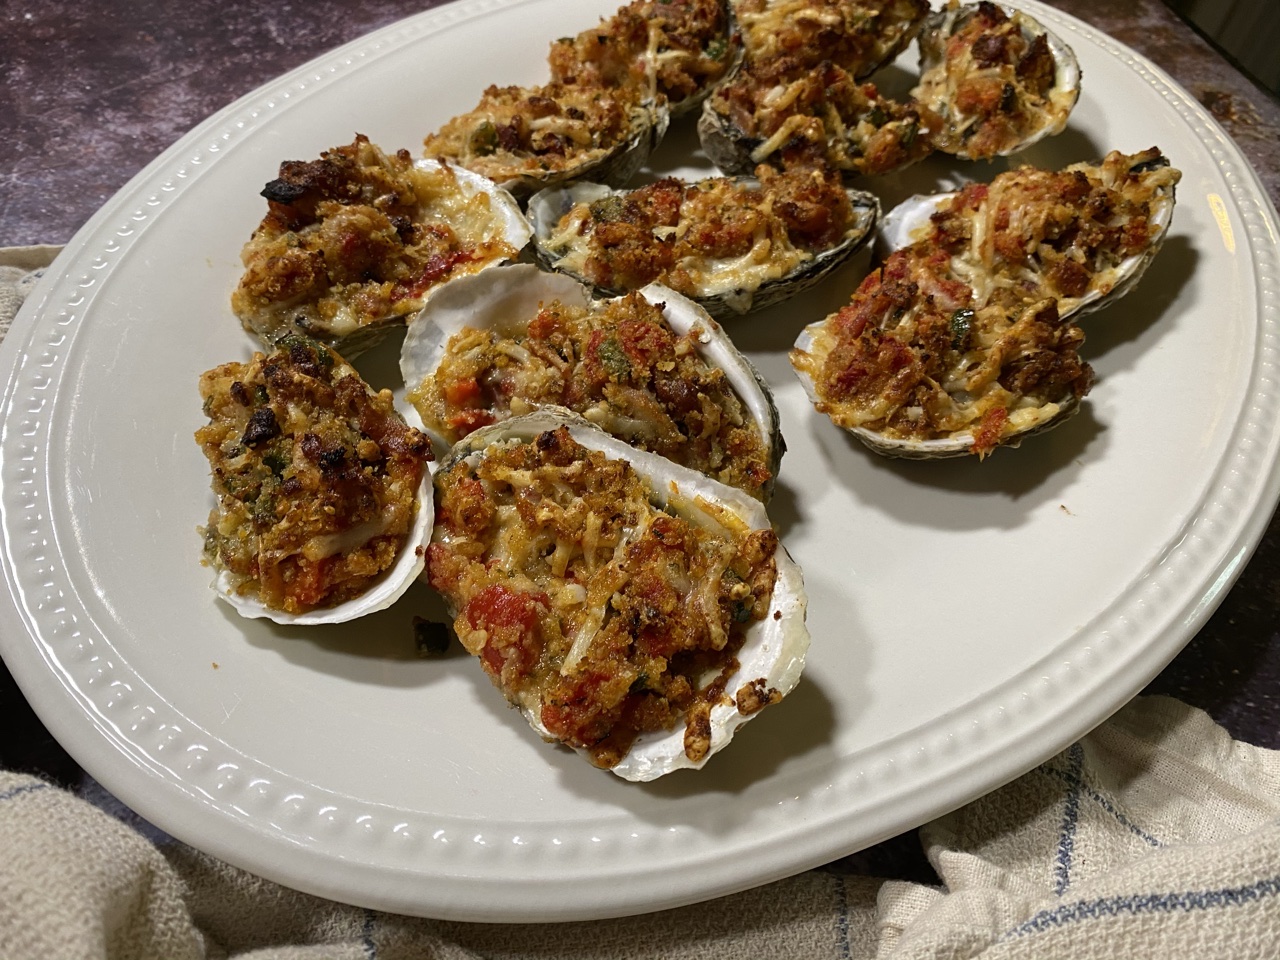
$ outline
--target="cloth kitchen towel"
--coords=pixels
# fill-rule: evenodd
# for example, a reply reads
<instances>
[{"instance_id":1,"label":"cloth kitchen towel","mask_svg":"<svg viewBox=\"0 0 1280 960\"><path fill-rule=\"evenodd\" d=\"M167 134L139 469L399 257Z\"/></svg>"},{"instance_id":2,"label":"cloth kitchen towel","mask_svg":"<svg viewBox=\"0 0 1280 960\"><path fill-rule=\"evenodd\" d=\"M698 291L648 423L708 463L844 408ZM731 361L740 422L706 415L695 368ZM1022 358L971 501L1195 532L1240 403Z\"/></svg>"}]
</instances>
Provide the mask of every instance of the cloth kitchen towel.
<instances>
[{"instance_id":1,"label":"cloth kitchen towel","mask_svg":"<svg viewBox=\"0 0 1280 960\"><path fill-rule=\"evenodd\" d=\"M131 960L235 957L259 960L601 958L807 958L1115 958L1280 958L1280 753L1234 741L1204 713L1168 697L1140 697L1072 747L1012 783L918 830L940 886L850 875L837 864L719 900L641 917L555 925L492 925L423 920L352 907L292 891L207 856L152 827L87 778L77 796L33 776L0 770L0 955L3 959L107 957ZM53 259L49 249L40 253L0 251L0 330L5 330L30 283L30 270Z\"/></svg>"},{"instance_id":2,"label":"cloth kitchen towel","mask_svg":"<svg viewBox=\"0 0 1280 960\"><path fill-rule=\"evenodd\" d=\"M921 828L918 834L943 884L938 887L817 870L719 900L640 917L570 924L496 925L422 920L346 906L286 889L209 857L154 830L97 788L97 806L31 776L0 772L0 952L6 958L252 958L256 960L601 958L807 958L913 958L1276 958L1280 948L1280 753L1234 741L1204 713L1168 697L1140 697L1068 750L1002 788Z\"/></svg>"}]
</instances>

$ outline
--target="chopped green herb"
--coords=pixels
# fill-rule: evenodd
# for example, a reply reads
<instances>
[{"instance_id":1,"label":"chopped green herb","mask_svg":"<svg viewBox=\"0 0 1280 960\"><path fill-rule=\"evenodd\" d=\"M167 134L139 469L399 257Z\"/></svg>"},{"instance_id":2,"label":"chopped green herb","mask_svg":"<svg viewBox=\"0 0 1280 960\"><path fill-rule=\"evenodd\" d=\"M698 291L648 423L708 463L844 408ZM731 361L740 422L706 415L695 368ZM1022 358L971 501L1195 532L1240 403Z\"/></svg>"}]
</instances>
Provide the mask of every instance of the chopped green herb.
<instances>
[{"instance_id":1,"label":"chopped green herb","mask_svg":"<svg viewBox=\"0 0 1280 960\"><path fill-rule=\"evenodd\" d=\"M620 382L627 379L631 373L631 364L619 341L611 337L603 342L597 349L597 353L602 363L612 378Z\"/></svg>"},{"instance_id":2,"label":"chopped green herb","mask_svg":"<svg viewBox=\"0 0 1280 960\"><path fill-rule=\"evenodd\" d=\"M954 311L950 321L950 327L952 336L951 345L953 349L960 351L965 349L969 341L974 313L972 309L965 308Z\"/></svg>"}]
</instances>

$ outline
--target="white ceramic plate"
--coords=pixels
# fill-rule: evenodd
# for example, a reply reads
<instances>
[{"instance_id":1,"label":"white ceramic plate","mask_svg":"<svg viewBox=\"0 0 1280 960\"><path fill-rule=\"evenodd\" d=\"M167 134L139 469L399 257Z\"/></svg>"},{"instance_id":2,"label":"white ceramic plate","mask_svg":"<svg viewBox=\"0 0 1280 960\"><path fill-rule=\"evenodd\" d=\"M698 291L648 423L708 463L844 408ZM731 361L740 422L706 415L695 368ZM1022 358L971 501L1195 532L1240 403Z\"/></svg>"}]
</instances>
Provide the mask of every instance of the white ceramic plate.
<instances>
[{"instance_id":1,"label":"white ceramic plate","mask_svg":"<svg viewBox=\"0 0 1280 960\"><path fill-rule=\"evenodd\" d=\"M423 586L385 613L349 626L293 630L238 618L210 592L196 531L211 503L206 465L191 435L202 421L195 381L202 370L250 354L252 345L228 310L241 245L265 209L257 191L283 159L309 159L362 131L383 147L417 149L424 132L473 104L486 83L538 83L548 41L594 23L615 1L463 0L384 29L271 83L202 124L143 171L76 236L19 317L3 347L2 517L4 582L0 650L43 721L82 765L135 810L184 841L295 888L367 906L456 919L517 921L589 918L653 910L728 893L808 868L919 824L1027 770L1115 711L1180 649L1221 598L1260 535L1277 494L1277 264L1275 215L1242 157L1201 108L1146 61L1074 20L1033 7L1077 49L1085 89L1068 132L1035 148L1029 159L1050 166L1159 144L1184 172L1171 237L1136 294L1086 322L1098 383L1083 414L1054 432L987 459L922 464L880 461L810 410L784 356L800 327L844 302L866 266L864 258L807 296L732 328L776 389L789 447L772 513L808 580L813 647L805 681L701 772L630 785L538 740L467 657L415 658L410 619L435 609ZM998 167L934 162L877 185L887 200L994 174ZM688 123L675 131L652 166L655 171L701 169ZM363 364L393 372L394 350Z\"/></svg>"}]
</instances>

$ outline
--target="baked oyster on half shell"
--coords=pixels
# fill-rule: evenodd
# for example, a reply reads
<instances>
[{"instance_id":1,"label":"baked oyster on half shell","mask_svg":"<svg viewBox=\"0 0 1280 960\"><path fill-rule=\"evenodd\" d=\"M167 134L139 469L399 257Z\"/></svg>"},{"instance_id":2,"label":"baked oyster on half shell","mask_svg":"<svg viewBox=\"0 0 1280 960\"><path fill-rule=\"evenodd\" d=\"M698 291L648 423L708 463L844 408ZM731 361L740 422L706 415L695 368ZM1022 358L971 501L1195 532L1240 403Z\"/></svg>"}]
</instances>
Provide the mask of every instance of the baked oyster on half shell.
<instances>
[{"instance_id":1,"label":"baked oyster on half shell","mask_svg":"<svg viewBox=\"0 0 1280 960\"><path fill-rule=\"evenodd\" d=\"M615 190L590 182L539 192L528 202L536 255L542 264L588 283L603 294L619 294L658 281L692 299L721 321L786 300L821 280L861 248L871 236L880 212L875 195L846 187L830 172L802 169L777 172L764 165L755 177L714 177L688 183L670 177L632 190Z\"/></svg>"},{"instance_id":2,"label":"baked oyster on half shell","mask_svg":"<svg viewBox=\"0 0 1280 960\"><path fill-rule=\"evenodd\" d=\"M669 105L671 118L677 118L697 108L713 88L736 69L742 54L742 44L734 25L732 5L722 0L634 0L595 27L553 42L548 57L553 80L560 82L629 86Z\"/></svg>"},{"instance_id":3,"label":"baked oyster on half shell","mask_svg":"<svg viewBox=\"0 0 1280 960\"><path fill-rule=\"evenodd\" d=\"M778 412L768 387L720 326L692 301L656 283L619 298L596 301L578 281L521 263L445 291L412 324L402 347L401 368L408 396L428 429L451 445L477 428L546 406L567 407L631 445L660 454L767 501L784 451Z\"/></svg>"},{"instance_id":4,"label":"baked oyster on half shell","mask_svg":"<svg viewBox=\"0 0 1280 960\"><path fill-rule=\"evenodd\" d=\"M953 3L928 17L919 37L921 75L911 98L943 121L932 139L936 149L963 159L985 159L1017 153L1043 138L1063 131L1080 93L1081 73L1076 55L1066 43L1027 13L986 1L962 6Z\"/></svg>"},{"instance_id":5,"label":"baked oyster on half shell","mask_svg":"<svg viewBox=\"0 0 1280 960\"><path fill-rule=\"evenodd\" d=\"M1099 162L1074 164L1056 172L1024 165L996 176L991 183L969 184L960 191L911 197L894 207L882 220L875 245L881 256L917 243L928 243L949 253L949 274L971 285L980 301L1056 298L1061 316L1081 315L1103 308L1132 290L1160 250L1171 225L1180 173L1156 147L1133 154L1113 151Z\"/></svg>"},{"instance_id":6,"label":"baked oyster on half shell","mask_svg":"<svg viewBox=\"0 0 1280 960\"><path fill-rule=\"evenodd\" d=\"M1078 163L1058 172L1023 166L945 196L912 198L886 216L881 239L887 257L842 310L804 329L791 354L792 364L816 408L884 455L923 458L987 453L1058 424L1075 412L1092 383L1093 373L1077 354L1084 337L1075 320L1131 291L1160 248L1171 221L1178 173L1156 147L1131 156L1115 151L1096 164Z\"/></svg>"},{"instance_id":7,"label":"baked oyster on half shell","mask_svg":"<svg viewBox=\"0 0 1280 960\"><path fill-rule=\"evenodd\" d=\"M434 517L429 440L396 412L390 390L374 392L350 365L320 343L289 334L271 355L257 353L248 363L226 363L201 375L200 390L209 423L196 431L196 439L210 462L213 489L218 501L203 529L205 562L216 571L212 589L241 615L289 625L340 623L386 608L403 594L423 570Z\"/></svg>"},{"instance_id":8,"label":"baked oyster on half shell","mask_svg":"<svg viewBox=\"0 0 1280 960\"><path fill-rule=\"evenodd\" d=\"M488 86L475 109L452 118L423 140L425 155L445 159L492 180L522 202L538 189L585 178L620 186L640 169L667 129L671 112L667 104L632 86L552 82L538 87Z\"/></svg>"},{"instance_id":9,"label":"baked oyster on half shell","mask_svg":"<svg viewBox=\"0 0 1280 960\"><path fill-rule=\"evenodd\" d=\"M287 333L300 334L337 348L351 358L406 322L432 292L449 279L517 258L529 241L529 227L513 198L488 180L459 167L436 161L413 161L405 150L389 155L361 135L352 144L328 150L316 161L286 161L280 165L280 176L262 189L269 210L241 253L245 270L231 298L232 309L245 327L269 346Z\"/></svg>"},{"instance_id":10,"label":"baked oyster on half shell","mask_svg":"<svg viewBox=\"0 0 1280 960\"><path fill-rule=\"evenodd\" d=\"M446 601L457 637L544 740L564 744L628 781L648 781L680 768L699 768L731 740L739 726L795 688L809 644L801 573L779 542L759 501L654 455L635 450L569 413L546 410L477 430L449 452L436 476L440 515L430 549L427 576Z\"/></svg>"}]
</instances>

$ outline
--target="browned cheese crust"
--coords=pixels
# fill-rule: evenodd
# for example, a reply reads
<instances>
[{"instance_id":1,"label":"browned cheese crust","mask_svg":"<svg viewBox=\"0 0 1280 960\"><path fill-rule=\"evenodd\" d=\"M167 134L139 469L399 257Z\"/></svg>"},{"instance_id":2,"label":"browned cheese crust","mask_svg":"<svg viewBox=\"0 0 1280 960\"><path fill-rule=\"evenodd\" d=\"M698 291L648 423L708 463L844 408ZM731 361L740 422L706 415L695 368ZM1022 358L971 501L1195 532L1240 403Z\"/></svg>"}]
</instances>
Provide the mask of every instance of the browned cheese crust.
<instances>
[{"instance_id":1,"label":"browned cheese crust","mask_svg":"<svg viewBox=\"0 0 1280 960\"><path fill-rule=\"evenodd\" d=\"M847 240L858 221L848 195L834 172L800 169L780 173L763 164L757 170L758 184L727 178L711 178L693 183L667 178L626 193L575 206L561 220L558 233L547 241L547 249L563 258L563 267L602 289L620 294L658 281L694 299L758 289L765 283L779 280Z\"/></svg>"},{"instance_id":2,"label":"browned cheese crust","mask_svg":"<svg viewBox=\"0 0 1280 960\"><path fill-rule=\"evenodd\" d=\"M648 486L626 463L580 447L564 428L539 435L534 442L489 448L481 458L467 458L437 477L437 522L427 561L430 581L455 611L455 632L510 702L521 707L550 739L585 750L594 764L608 768L619 762L639 734L685 726L685 753L696 762L709 750L709 708L726 697L725 685L736 669L743 625L766 615L775 580L776 536L769 530L718 535L650 506ZM744 705L749 712L769 701L769 690L754 698L747 690Z\"/></svg>"},{"instance_id":3,"label":"browned cheese crust","mask_svg":"<svg viewBox=\"0 0 1280 960\"><path fill-rule=\"evenodd\" d=\"M571 84L592 84L608 86L631 86L641 95L658 93L676 106L700 94L724 77L733 60L733 45L739 42L728 31L728 18L723 0L634 0L596 27L553 42L548 58L553 81Z\"/></svg>"},{"instance_id":4,"label":"browned cheese crust","mask_svg":"<svg viewBox=\"0 0 1280 960\"><path fill-rule=\"evenodd\" d=\"M388 156L362 135L351 144L324 152L318 160L282 162L278 176L261 191L268 201L268 213L241 252L245 271L232 297L232 308L247 328L269 343L291 329L333 345L388 318L401 317L420 308L426 292L451 277L473 272L495 260L514 258L519 252L503 238L484 195L464 201L452 171L426 172L415 169L408 150Z\"/></svg>"},{"instance_id":5,"label":"browned cheese crust","mask_svg":"<svg viewBox=\"0 0 1280 960\"><path fill-rule=\"evenodd\" d=\"M219 500L204 531L206 561L236 577L240 593L256 595L268 607L293 613L330 606L358 595L393 562L405 544L416 514L418 490L430 454L427 439L396 414L389 390L374 394L350 366L320 344L292 335L269 357L257 352L249 363L228 363L206 372L200 377L200 391L209 421L195 436L211 465L213 488Z\"/></svg>"},{"instance_id":6,"label":"browned cheese crust","mask_svg":"<svg viewBox=\"0 0 1280 960\"><path fill-rule=\"evenodd\" d=\"M662 308L636 294L584 308L568 306L557 300L543 305L522 336L502 337L489 330L466 330L452 337L437 371L407 395L429 427L454 442L483 425L548 404L571 408L630 444L661 455L761 498L771 475L766 442L723 372L698 356L698 329L678 337L664 319Z\"/></svg>"}]
</instances>

